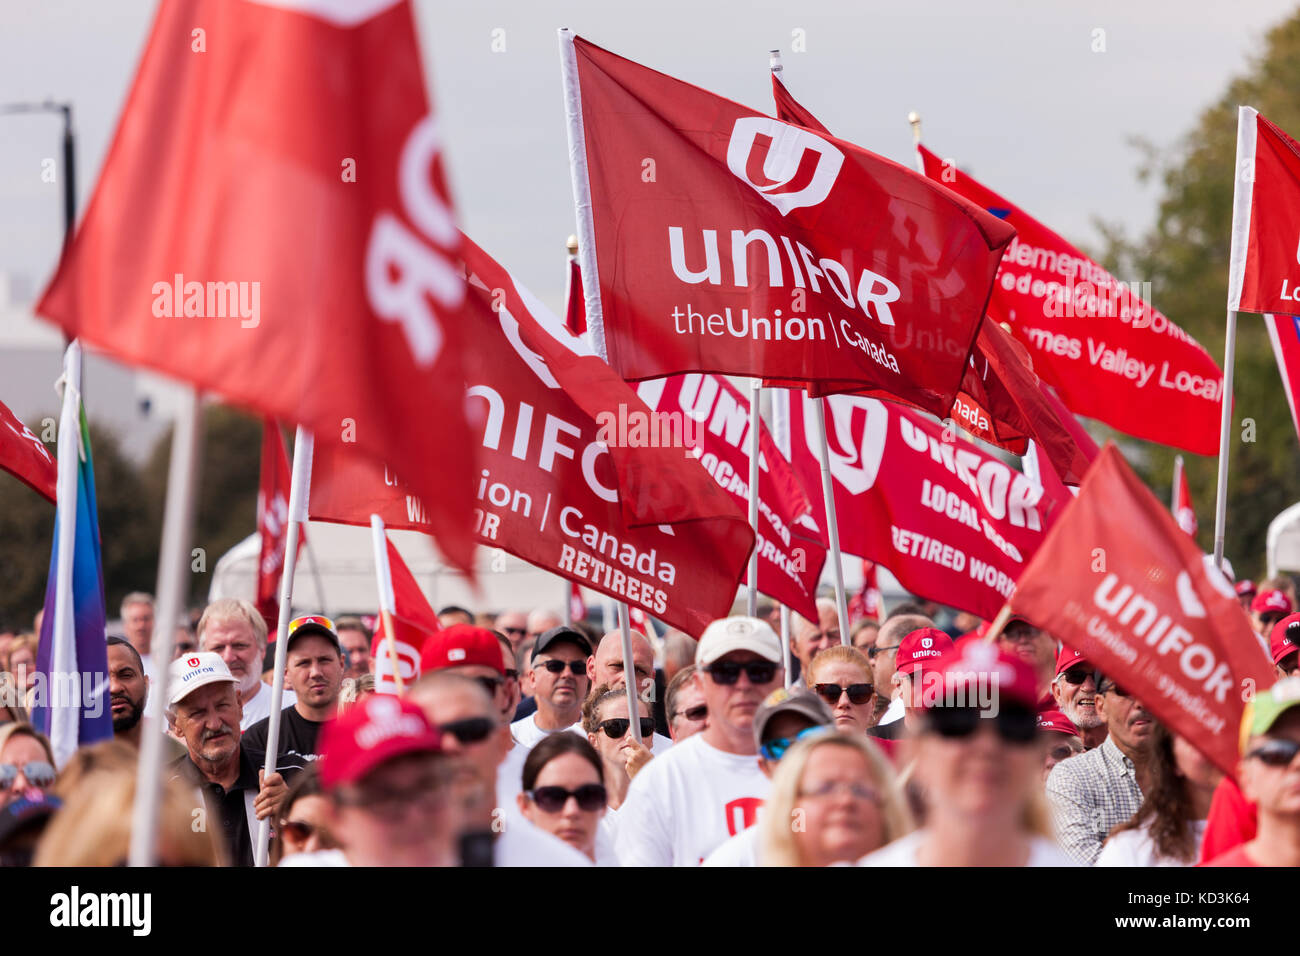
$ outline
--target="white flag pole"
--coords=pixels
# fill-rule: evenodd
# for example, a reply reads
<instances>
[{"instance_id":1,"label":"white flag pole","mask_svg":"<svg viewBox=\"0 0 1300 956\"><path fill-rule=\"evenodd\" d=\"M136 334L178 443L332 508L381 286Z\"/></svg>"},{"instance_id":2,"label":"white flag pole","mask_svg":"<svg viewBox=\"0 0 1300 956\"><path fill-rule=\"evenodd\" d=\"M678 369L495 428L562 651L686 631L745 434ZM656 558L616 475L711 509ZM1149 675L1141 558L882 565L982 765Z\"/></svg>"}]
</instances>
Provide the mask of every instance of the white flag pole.
<instances>
[{"instance_id":1,"label":"white flag pole","mask_svg":"<svg viewBox=\"0 0 1300 956\"><path fill-rule=\"evenodd\" d=\"M748 519L755 536L755 545L750 554L748 569L747 615L754 618L757 612L758 564L758 537L759 533L758 516L758 492L760 481L760 437L762 424L760 404L762 392L761 379L755 377L751 380L750 407Z\"/></svg>"},{"instance_id":2,"label":"white flag pole","mask_svg":"<svg viewBox=\"0 0 1300 956\"><path fill-rule=\"evenodd\" d=\"M49 657L50 687L58 686L53 679L55 675L80 674L76 658L73 595L73 574L78 503L78 471L80 455L80 409L81 349L78 341L72 340L65 352L62 381L63 391L57 445L56 505L58 525L55 603ZM80 704L51 694L49 698L49 740L54 751L56 767L62 768L78 747Z\"/></svg>"},{"instance_id":3,"label":"white flag pole","mask_svg":"<svg viewBox=\"0 0 1300 956\"><path fill-rule=\"evenodd\" d=\"M381 626L385 635L385 645L393 673L393 681L398 697L404 693L404 685L401 674L394 633L393 616L396 610L390 563L388 558L385 528L382 518L377 514L372 513L370 517L372 534L372 542L376 572L381 621Z\"/></svg>"},{"instance_id":4,"label":"white flag pole","mask_svg":"<svg viewBox=\"0 0 1300 956\"><path fill-rule=\"evenodd\" d=\"M586 318L591 341L596 354L608 363L607 345L603 324L603 311L599 291L599 280L586 153L580 90L572 32L561 28L558 32L559 39L571 174L578 231L578 260L583 283ZM628 609L626 603L618 602L618 619L621 631L623 660L631 729L637 742L641 743L638 702Z\"/></svg>"},{"instance_id":5,"label":"white flag pole","mask_svg":"<svg viewBox=\"0 0 1300 956\"><path fill-rule=\"evenodd\" d=\"M151 660L155 662L156 685L149 688L157 704L144 716L128 862L132 866L150 866L154 864L166 738L160 725L169 699L168 680L177 622L183 609L186 577L189 567L202 430L201 402L194 389L184 386L173 432L164 514L157 585L158 604L151 644Z\"/></svg>"},{"instance_id":6,"label":"white flag pole","mask_svg":"<svg viewBox=\"0 0 1300 956\"><path fill-rule=\"evenodd\" d=\"M1176 455L1174 462L1170 509L1176 520L1179 518L1178 512L1179 504L1179 491L1182 479L1184 464L1182 455Z\"/></svg>"},{"instance_id":7,"label":"white flag pole","mask_svg":"<svg viewBox=\"0 0 1300 956\"><path fill-rule=\"evenodd\" d=\"M1229 437L1232 421L1232 405L1237 311L1240 305L1251 219L1256 143L1256 111L1244 106L1239 109L1230 253L1229 281L1226 324L1223 390L1221 398L1221 428L1216 493L1213 560L1221 570L1224 566L1224 555L1229 448Z\"/></svg>"},{"instance_id":8,"label":"white flag pole","mask_svg":"<svg viewBox=\"0 0 1300 956\"><path fill-rule=\"evenodd\" d=\"M287 652L286 645L290 620L298 541L301 525L308 520L310 487L314 441L313 434L299 425L295 437L288 519L287 540L281 586L273 678L264 770L266 776L276 772L280 725ZM260 821L255 849L255 864L264 868L267 864L271 820L269 816Z\"/></svg>"},{"instance_id":9,"label":"white flag pole","mask_svg":"<svg viewBox=\"0 0 1300 956\"><path fill-rule=\"evenodd\" d=\"M820 448L819 450L830 557L834 572L835 596L840 627L841 643L847 647L850 643L847 603L843 580L843 574L828 443L825 419L826 398L819 398L814 403Z\"/></svg>"}]
</instances>

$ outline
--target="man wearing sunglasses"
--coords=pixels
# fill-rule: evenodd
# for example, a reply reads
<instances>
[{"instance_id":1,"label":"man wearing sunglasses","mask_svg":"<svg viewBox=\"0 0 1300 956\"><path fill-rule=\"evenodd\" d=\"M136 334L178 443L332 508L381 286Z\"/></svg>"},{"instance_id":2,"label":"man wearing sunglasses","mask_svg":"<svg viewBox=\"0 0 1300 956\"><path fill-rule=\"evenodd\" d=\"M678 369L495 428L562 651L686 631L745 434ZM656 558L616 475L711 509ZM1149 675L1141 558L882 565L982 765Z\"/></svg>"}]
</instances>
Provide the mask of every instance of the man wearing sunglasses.
<instances>
[{"instance_id":1,"label":"man wearing sunglasses","mask_svg":"<svg viewBox=\"0 0 1300 956\"><path fill-rule=\"evenodd\" d=\"M757 765L753 725L755 713L768 694L783 683L781 642L769 625L754 618L738 616L715 621L706 628L697 648L695 679L706 701L709 726L650 762L633 780L618 820L616 851L622 866L696 866L725 840L752 825L770 784Z\"/></svg>"},{"instance_id":2,"label":"man wearing sunglasses","mask_svg":"<svg viewBox=\"0 0 1300 956\"><path fill-rule=\"evenodd\" d=\"M1096 705L1098 685L1101 676L1078 651L1063 645L1057 657L1055 676L1051 685L1051 692L1056 706L1079 730L1084 749L1091 750L1099 746L1106 738L1108 732L1105 720L1098 713Z\"/></svg>"},{"instance_id":3,"label":"man wearing sunglasses","mask_svg":"<svg viewBox=\"0 0 1300 956\"><path fill-rule=\"evenodd\" d=\"M499 614L494 621L494 629L504 634L509 641L513 651L517 651L528 635L527 622L527 615L521 611L506 611Z\"/></svg>"},{"instance_id":4,"label":"man wearing sunglasses","mask_svg":"<svg viewBox=\"0 0 1300 956\"><path fill-rule=\"evenodd\" d=\"M1108 727L1108 736L1101 745L1083 754L1056 764L1048 775L1046 790L1061 846L1074 859L1085 866L1094 864L1111 829L1132 817L1140 807L1143 797L1141 785L1146 773L1148 743L1154 728L1154 720L1142 704L1112 678L1102 677L1096 702L1097 711Z\"/></svg>"},{"instance_id":5,"label":"man wearing sunglasses","mask_svg":"<svg viewBox=\"0 0 1300 956\"><path fill-rule=\"evenodd\" d=\"M953 650L954 644L946 633L934 627L923 627L912 631L901 639L897 652L893 678L895 703L902 712L902 718L885 725L878 725L868 730L868 735L888 740L896 740L918 729L925 685L924 675L937 669L943 658Z\"/></svg>"},{"instance_id":6,"label":"man wearing sunglasses","mask_svg":"<svg viewBox=\"0 0 1300 956\"><path fill-rule=\"evenodd\" d=\"M592 654L591 644L582 632L572 627L561 625L546 631L538 637L533 648L528 674L534 688L535 712L511 724L510 728L515 741L526 749L531 749L548 734L571 729L581 734L582 705L590 689L587 660Z\"/></svg>"},{"instance_id":7,"label":"man wearing sunglasses","mask_svg":"<svg viewBox=\"0 0 1300 956\"><path fill-rule=\"evenodd\" d=\"M899 691L893 680L897 664L897 654L903 639L911 632L923 628L934 627L934 621L920 614L898 613L896 608L894 615L888 618L877 633L875 644L867 653L873 669L873 686L880 689L877 696L877 717L872 736L899 736L902 728L901 723L890 732L883 732L877 729L902 720L904 708Z\"/></svg>"},{"instance_id":8,"label":"man wearing sunglasses","mask_svg":"<svg viewBox=\"0 0 1300 956\"><path fill-rule=\"evenodd\" d=\"M626 688L626 681L622 649L621 631L611 631L603 637L586 665L590 686L607 685L612 688ZM631 636L637 695L640 700L654 703L656 692L654 653L647 637L633 630ZM642 735L646 751L641 760L641 766L653 754L660 754L673 744L671 738L653 732L653 719L650 733Z\"/></svg>"},{"instance_id":9,"label":"man wearing sunglasses","mask_svg":"<svg viewBox=\"0 0 1300 956\"><path fill-rule=\"evenodd\" d=\"M707 702L694 677L696 667L692 664L677 672L669 683L666 693L666 709L671 737L674 743L678 743L703 730L707 725Z\"/></svg>"},{"instance_id":10,"label":"man wearing sunglasses","mask_svg":"<svg viewBox=\"0 0 1300 956\"><path fill-rule=\"evenodd\" d=\"M1300 613L1288 615L1273 626L1270 636L1270 653L1278 678L1294 677L1300 667Z\"/></svg>"},{"instance_id":11,"label":"man wearing sunglasses","mask_svg":"<svg viewBox=\"0 0 1300 956\"><path fill-rule=\"evenodd\" d=\"M1287 677L1258 694L1245 706L1240 734L1242 757L1236 775L1244 798L1256 807L1257 829L1255 837L1210 860L1208 866L1249 866L1300 867L1300 705L1300 678Z\"/></svg>"},{"instance_id":12,"label":"man wearing sunglasses","mask_svg":"<svg viewBox=\"0 0 1300 956\"><path fill-rule=\"evenodd\" d=\"M794 742L814 734L834 730L834 717L827 703L812 691L789 691L779 688L772 692L755 713L753 725L755 743L758 750L758 766L766 778L772 778L780 761ZM705 859L702 865L711 867L758 866L760 827L752 826L724 842Z\"/></svg>"}]
</instances>

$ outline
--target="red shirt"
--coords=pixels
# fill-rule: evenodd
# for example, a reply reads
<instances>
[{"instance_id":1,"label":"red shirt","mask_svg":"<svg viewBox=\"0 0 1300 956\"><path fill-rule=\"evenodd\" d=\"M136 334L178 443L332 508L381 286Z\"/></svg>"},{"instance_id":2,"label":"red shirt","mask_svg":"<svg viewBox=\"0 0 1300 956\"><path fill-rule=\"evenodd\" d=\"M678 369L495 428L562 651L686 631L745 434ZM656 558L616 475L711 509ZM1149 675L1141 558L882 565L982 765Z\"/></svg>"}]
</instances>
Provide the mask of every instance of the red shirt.
<instances>
[{"instance_id":1,"label":"red shirt","mask_svg":"<svg viewBox=\"0 0 1300 956\"><path fill-rule=\"evenodd\" d=\"M1256 867L1261 866L1247 855L1243 845L1238 845L1232 849L1219 855L1208 862L1202 862L1197 866L1216 867Z\"/></svg>"},{"instance_id":2,"label":"red shirt","mask_svg":"<svg viewBox=\"0 0 1300 956\"><path fill-rule=\"evenodd\" d=\"M1253 839L1256 835L1257 821L1255 806L1247 801L1236 784L1230 776L1225 776L1215 790L1209 812L1200 857L1202 863L1215 860L1229 850Z\"/></svg>"}]
</instances>

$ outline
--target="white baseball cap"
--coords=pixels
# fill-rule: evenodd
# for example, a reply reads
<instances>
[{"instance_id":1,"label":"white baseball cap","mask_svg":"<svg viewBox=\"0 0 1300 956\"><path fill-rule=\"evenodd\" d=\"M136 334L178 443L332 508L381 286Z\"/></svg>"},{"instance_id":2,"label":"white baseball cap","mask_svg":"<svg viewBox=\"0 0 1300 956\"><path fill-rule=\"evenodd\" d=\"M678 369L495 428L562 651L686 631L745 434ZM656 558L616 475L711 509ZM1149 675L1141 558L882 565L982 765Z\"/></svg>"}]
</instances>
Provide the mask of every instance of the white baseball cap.
<instances>
[{"instance_id":1,"label":"white baseball cap","mask_svg":"<svg viewBox=\"0 0 1300 956\"><path fill-rule=\"evenodd\" d=\"M745 616L737 616L715 620L707 627L698 644L695 659L696 666L706 666L729 653L737 651L750 651L776 664L782 663L782 650L779 638L768 624L758 619Z\"/></svg>"},{"instance_id":2,"label":"white baseball cap","mask_svg":"<svg viewBox=\"0 0 1300 956\"><path fill-rule=\"evenodd\" d=\"M169 697L168 708L173 707L192 692L200 687L216 682L238 683L221 657L214 652L198 652L185 655L172 661L169 667Z\"/></svg>"}]
</instances>

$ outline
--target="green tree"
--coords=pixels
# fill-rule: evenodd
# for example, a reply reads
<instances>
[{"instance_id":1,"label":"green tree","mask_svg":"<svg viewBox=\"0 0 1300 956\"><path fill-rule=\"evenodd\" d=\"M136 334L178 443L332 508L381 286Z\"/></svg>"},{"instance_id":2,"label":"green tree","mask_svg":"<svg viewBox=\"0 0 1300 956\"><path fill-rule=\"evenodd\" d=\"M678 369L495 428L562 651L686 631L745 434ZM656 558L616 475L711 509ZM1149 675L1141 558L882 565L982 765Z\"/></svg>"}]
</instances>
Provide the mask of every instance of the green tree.
<instances>
[{"instance_id":1,"label":"green tree","mask_svg":"<svg viewBox=\"0 0 1300 956\"><path fill-rule=\"evenodd\" d=\"M92 422L90 428L101 539L101 551L108 617L115 617L121 598L132 589L153 589L156 573L160 512L135 466L122 453L116 435ZM43 605L52 545L55 510L51 503L8 474L0 472L0 624L30 630L34 615ZM54 455L54 444L48 446Z\"/></svg>"},{"instance_id":2,"label":"green tree","mask_svg":"<svg viewBox=\"0 0 1300 956\"><path fill-rule=\"evenodd\" d=\"M1119 229L1103 227L1108 242L1104 262L1119 278L1149 280L1156 305L1223 362L1238 105L1251 105L1285 130L1300 131L1300 11L1268 33L1259 56L1200 117L1191 132L1164 157L1147 146L1148 160L1138 175L1159 181L1162 191L1156 224L1147 234L1130 242ZM1225 552L1240 577L1264 574L1266 526L1277 512L1300 498L1300 447L1261 317L1243 312L1238 321ZM1212 549L1217 458L1185 455L1187 475L1198 514L1200 546ZM1145 444L1134 457L1147 482L1168 501L1175 449ZM1247 418L1255 424L1251 435Z\"/></svg>"}]
</instances>

